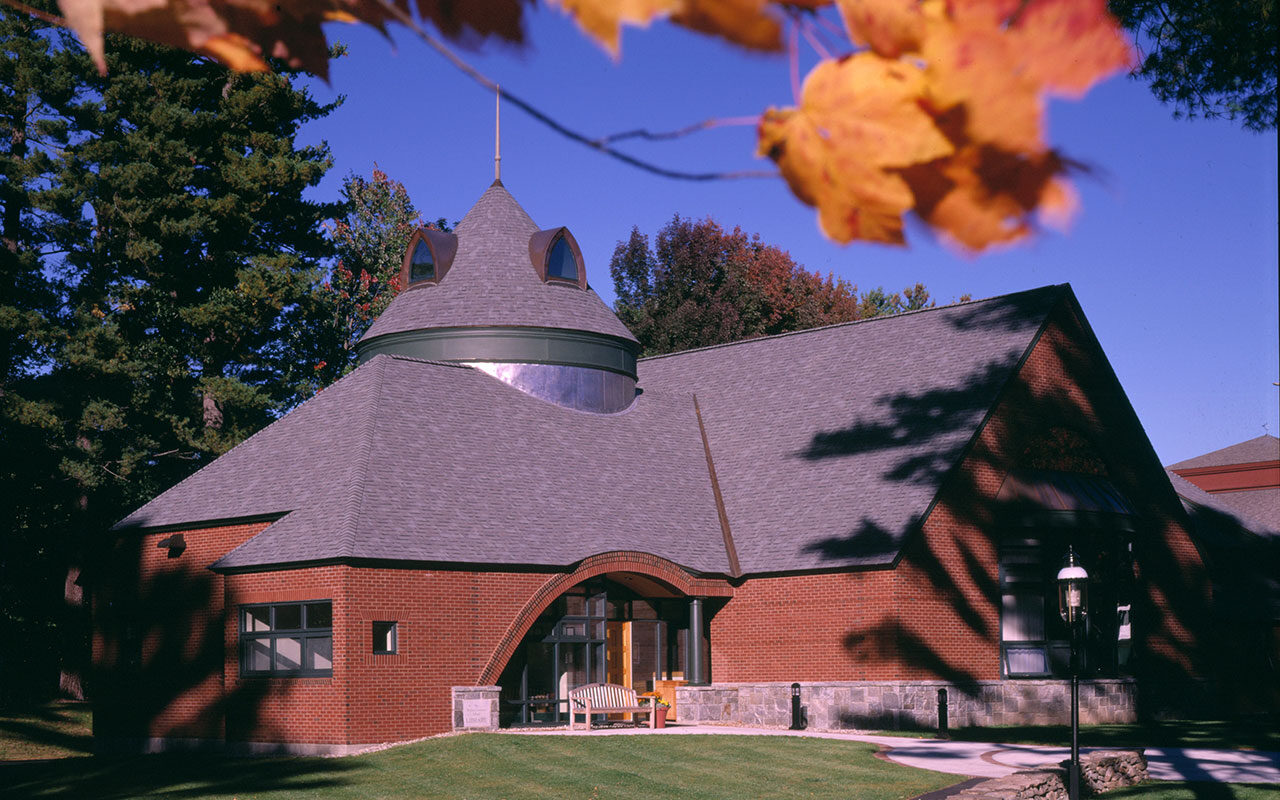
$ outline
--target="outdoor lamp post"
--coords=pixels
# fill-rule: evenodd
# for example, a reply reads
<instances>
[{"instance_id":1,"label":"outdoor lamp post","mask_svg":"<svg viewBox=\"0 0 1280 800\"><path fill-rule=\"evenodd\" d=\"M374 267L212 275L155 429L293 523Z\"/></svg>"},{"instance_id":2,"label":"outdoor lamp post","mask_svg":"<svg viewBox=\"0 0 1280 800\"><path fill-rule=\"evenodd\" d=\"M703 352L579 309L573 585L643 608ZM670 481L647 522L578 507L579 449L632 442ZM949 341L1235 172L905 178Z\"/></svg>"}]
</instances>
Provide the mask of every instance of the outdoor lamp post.
<instances>
[{"instance_id":1,"label":"outdoor lamp post","mask_svg":"<svg viewBox=\"0 0 1280 800\"><path fill-rule=\"evenodd\" d=\"M1079 565L1073 548L1069 546L1066 565L1057 574L1060 614L1070 631L1071 711L1071 756L1068 768L1068 788L1070 800L1079 800L1079 778L1080 774L1078 732L1079 723L1079 632L1087 614L1088 604L1088 572Z\"/></svg>"}]
</instances>

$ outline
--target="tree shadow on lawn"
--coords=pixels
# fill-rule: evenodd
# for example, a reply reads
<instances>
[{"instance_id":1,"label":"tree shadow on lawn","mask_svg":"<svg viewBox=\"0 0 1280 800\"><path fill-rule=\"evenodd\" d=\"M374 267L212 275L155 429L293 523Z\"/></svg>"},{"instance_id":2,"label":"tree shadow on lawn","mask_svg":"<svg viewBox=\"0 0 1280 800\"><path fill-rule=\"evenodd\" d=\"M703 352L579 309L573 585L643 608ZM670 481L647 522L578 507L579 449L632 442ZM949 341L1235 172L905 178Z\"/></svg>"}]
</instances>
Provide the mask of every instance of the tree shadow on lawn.
<instances>
[{"instance_id":1,"label":"tree shadow on lawn","mask_svg":"<svg viewBox=\"0 0 1280 800\"><path fill-rule=\"evenodd\" d=\"M0 795L8 800L25 800L29 798L69 798L101 800L159 796L175 798L215 796L257 796L269 792L301 793L346 785L357 780L356 773L365 768L365 762L353 759L289 758L234 758L211 754L167 754L145 756L72 758L22 762L0 763Z\"/></svg>"},{"instance_id":2,"label":"tree shadow on lawn","mask_svg":"<svg viewBox=\"0 0 1280 800\"><path fill-rule=\"evenodd\" d=\"M92 753L92 737L86 704L39 706L19 713L0 715L0 760L85 755Z\"/></svg>"},{"instance_id":3,"label":"tree shadow on lawn","mask_svg":"<svg viewBox=\"0 0 1280 800\"><path fill-rule=\"evenodd\" d=\"M1117 789L1107 793L1108 800L1248 800L1277 795L1277 787L1273 784L1246 785L1196 781L1198 782L1149 782L1136 786Z\"/></svg>"}]
</instances>

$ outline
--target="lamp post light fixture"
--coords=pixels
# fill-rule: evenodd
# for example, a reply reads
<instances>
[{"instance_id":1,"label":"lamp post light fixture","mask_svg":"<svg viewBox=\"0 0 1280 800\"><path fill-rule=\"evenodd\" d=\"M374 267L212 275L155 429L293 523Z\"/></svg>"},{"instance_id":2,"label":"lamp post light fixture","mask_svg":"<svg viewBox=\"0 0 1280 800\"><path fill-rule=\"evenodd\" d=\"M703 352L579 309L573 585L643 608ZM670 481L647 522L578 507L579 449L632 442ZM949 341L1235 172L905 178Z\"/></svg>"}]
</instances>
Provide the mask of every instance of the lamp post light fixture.
<instances>
[{"instance_id":1,"label":"lamp post light fixture","mask_svg":"<svg viewBox=\"0 0 1280 800\"><path fill-rule=\"evenodd\" d=\"M1080 769L1078 736L1079 720L1079 633L1088 612L1088 572L1079 565L1073 548L1069 546L1066 565L1057 573L1060 615L1069 628L1070 636L1071 710L1071 756L1068 768L1068 791L1070 800L1079 800L1079 785Z\"/></svg>"}]
</instances>

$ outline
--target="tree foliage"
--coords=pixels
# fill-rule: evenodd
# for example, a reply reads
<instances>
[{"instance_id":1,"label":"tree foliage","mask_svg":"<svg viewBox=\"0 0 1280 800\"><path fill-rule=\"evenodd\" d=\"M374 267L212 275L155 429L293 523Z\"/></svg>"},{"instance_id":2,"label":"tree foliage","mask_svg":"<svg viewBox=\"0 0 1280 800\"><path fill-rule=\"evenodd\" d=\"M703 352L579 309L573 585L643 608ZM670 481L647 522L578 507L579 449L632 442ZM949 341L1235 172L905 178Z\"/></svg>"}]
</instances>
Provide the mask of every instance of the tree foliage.
<instances>
[{"instance_id":1,"label":"tree foliage","mask_svg":"<svg viewBox=\"0 0 1280 800\"><path fill-rule=\"evenodd\" d=\"M617 243L610 265L616 295L615 312L639 340L645 355L653 355L929 307L934 305L922 283L897 294L877 288L862 295L848 281L829 275L824 277L795 263L788 253L736 228L729 233L711 219L695 221L677 216L657 233L651 246L649 237L634 227L628 239Z\"/></svg>"},{"instance_id":2,"label":"tree foliage","mask_svg":"<svg viewBox=\"0 0 1280 800\"><path fill-rule=\"evenodd\" d=\"M350 173L342 184L343 212L326 226L337 258L316 299L321 308L316 318L323 327L315 336L326 348L316 354L314 388L318 390L349 371L355 364L355 345L371 323L403 288L400 277L406 244L415 230L424 224L402 184L375 166L369 179ZM448 232L452 228L443 217L425 226Z\"/></svg>"},{"instance_id":3,"label":"tree foliage","mask_svg":"<svg viewBox=\"0 0 1280 800\"><path fill-rule=\"evenodd\" d=\"M1277 48L1276 0L1109 0L1110 9L1124 26L1138 35L1143 53L1137 75L1147 80L1157 98L1174 106L1176 116L1238 119L1245 128L1259 132L1277 128Z\"/></svg>"},{"instance_id":4,"label":"tree foliage","mask_svg":"<svg viewBox=\"0 0 1280 800\"><path fill-rule=\"evenodd\" d=\"M0 388L0 489L6 526L0 563L0 635L6 649L40 638L57 624L67 565L83 556L87 538L257 430L297 400L305 369L292 360L330 247L319 227L338 207L302 198L330 166L327 147L298 145L299 126L332 111L295 87L286 73L235 73L215 62L137 40L119 39L108 48L109 79L100 75L82 49L57 29L5 7L0 10L0 201L2 278L16 290L0 295L0 336L4 357ZM8 667L31 660L34 650L0 655Z\"/></svg>"},{"instance_id":5,"label":"tree foliage","mask_svg":"<svg viewBox=\"0 0 1280 800\"><path fill-rule=\"evenodd\" d=\"M813 42L837 34L834 52L815 44L821 60L806 79L798 107L769 109L760 117L758 151L775 161L796 197L817 209L821 230L840 243L861 240L904 244L903 216L912 212L960 249L977 251L1030 236L1038 219L1062 225L1074 212L1075 200L1065 176L1070 162L1048 145L1044 132L1044 99L1051 94L1078 97L1098 80L1131 65L1132 51L1102 0L657 0L624 4L613 0L552 0L589 36L617 55L622 26L644 26L659 18L751 50L782 51L786 24ZM321 0L281 3L263 0L60 0L67 22L76 28L99 63L103 63L102 28L191 48L245 70L266 69L268 54L324 75L327 69L322 21L362 21L380 28L394 20L414 28L435 45L437 41L419 26L410 8L449 38L467 40L490 36L514 42L523 41L523 3L517 1L409 4L408 0ZM564 134L567 129L524 103L522 107ZM600 141L569 133L592 147L603 147ZM450 54L471 76L485 80Z\"/></svg>"}]
</instances>

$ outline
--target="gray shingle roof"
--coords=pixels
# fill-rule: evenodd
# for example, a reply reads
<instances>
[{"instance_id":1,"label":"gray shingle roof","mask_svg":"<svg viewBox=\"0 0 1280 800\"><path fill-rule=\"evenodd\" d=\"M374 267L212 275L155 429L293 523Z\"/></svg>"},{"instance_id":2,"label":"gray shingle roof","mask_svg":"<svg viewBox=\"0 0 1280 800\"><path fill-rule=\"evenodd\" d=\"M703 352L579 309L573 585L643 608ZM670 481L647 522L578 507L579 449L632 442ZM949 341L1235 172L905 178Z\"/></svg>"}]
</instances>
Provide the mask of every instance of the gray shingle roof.
<instances>
[{"instance_id":1,"label":"gray shingle roof","mask_svg":"<svg viewBox=\"0 0 1280 800\"><path fill-rule=\"evenodd\" d=\"M1043 324L1050 309L1071 291L1062 285L972 303L644 359L637 366L644 391L691 391L698 398L743 573L815 569L889 563L895 558L906 535L929 508L947 471L955 464Z\"/></svg>"},{"instance_id":2,"label":"gray shingle roof","mask_svg":"<svg viewBox=\"0 0 1280 800\"><path fill-rule=\"evenodd\" d=\"M728 564L691 396L680 393L646 395L621 414L601 415L568 410L531 397L469 367L381 355L127 518L118 527L162 525L187 520L292 511L217 563L232 568L343 558L566 566L595 553L628 549L660 554L697 572L726 573Z\"/></svg>"},{"instance_id":3,"label":"gray shingle roof","mask_svg":"<svg viewBox=\"0 0 1280 800\"><path fill-rule=\"evenodd\" d=\"M660 555L700 573L728 573L729 565L693 402L696 393L743 574L890 563L1037 336L1051 308L1071 295L1067 287L1048 287L1005 297L641 360L642 396L623 414L601 415L572 411L538 400L469 367L381 354L121 522L117 528L175 525L278 513L284 516L220 561L218 567L239 568L343 558L564 566L601 551L636 550Z\"/></svg>"},{"instance_id":4,"label":"gray shingle roof","mask_svg":"<svg viewBox=\"0 0 1280 800\"><path fill-rule=\"evenodd\" d=\"M1167 469L1188 469L1270 461L1280 459L1280 438L1268 434L1264 435L1170 465Z\"/></svg>"},{"instance_id":5,"label":"gray shingle roof","mask_svg":"<svg viewBox=\"0 0 1280 800\"><path fill-rule=\"evenodd\" d=\"M425 284L408 289L396 297L360 340L366 342L382 335L431 328L497 326L559 328L593 332L635 341L631 333L592 290L541 281L529 259L529 237L540 229L500 183L495 181L457 226L458 250L453 263L438 285Z\"/></svg>"},{"instance_id":6,"label":"gray shingle roof","mask_svg":"<svg viewBox=\"0 0 1280 800\"><path fill-rule=\"evenodd\" d=\"M1193 506L1209 509L1217 514L1210 516L1192 514L1198 533L1216 541L1221 538L1221 530L1227 521L1253 534L1266 537L1280 538L1280 525L1250 512L1254 509L1244 508L1232 502L1232 495L1253 494L1262 492L1209 493L1173 472L1171 468L1166 468L1166 473L1174 489L1189 512L1194 512Z\"/></svg>"}]
</instances>

